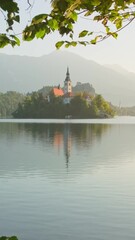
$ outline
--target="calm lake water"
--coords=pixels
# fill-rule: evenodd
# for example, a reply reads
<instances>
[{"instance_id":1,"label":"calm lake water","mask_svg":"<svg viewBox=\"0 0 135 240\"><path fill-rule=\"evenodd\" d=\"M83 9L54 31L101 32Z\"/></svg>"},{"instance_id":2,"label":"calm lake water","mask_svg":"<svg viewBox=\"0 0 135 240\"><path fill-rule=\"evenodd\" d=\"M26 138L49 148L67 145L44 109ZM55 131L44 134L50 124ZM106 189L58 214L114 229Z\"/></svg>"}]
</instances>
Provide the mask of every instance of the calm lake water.
<instances>
[{"instance_id":1,"label":"calm lake water","mask_svg":"<svg viewBox=\"0 0 135 240\"><path fill-rule=\"evenodd\" d=\"M135 239L135 133L135 118L119 118L112 120L83 120L85 121L73 120L66 121L58 120L1 120L0 123L0 236L5 235L17 235L20 240L127 240Z\"/></svg>"}]
</instances>

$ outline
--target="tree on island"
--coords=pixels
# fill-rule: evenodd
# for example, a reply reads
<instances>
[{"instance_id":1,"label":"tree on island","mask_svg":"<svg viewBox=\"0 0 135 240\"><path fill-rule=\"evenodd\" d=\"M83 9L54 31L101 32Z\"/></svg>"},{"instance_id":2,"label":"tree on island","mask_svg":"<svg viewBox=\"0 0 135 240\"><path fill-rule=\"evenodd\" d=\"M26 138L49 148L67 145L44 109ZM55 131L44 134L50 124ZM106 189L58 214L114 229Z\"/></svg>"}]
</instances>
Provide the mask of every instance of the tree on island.
<instances>
[{"instance_id":1,"label":"tree on island","mask_svg":"<svg viewBox=\"0 0 135 240\"><path fill-rule=\"evenodd\" d=\"M92 99L90 105L88 102L83 96L83 95L84 94L75 96L71 101L70 104L64 104L63 101L62 97L58 97L52 96L50 101L49 102L45 99L41 93L34 92L30 95L27 95L25 99L24 98L24 102L19 104L17 110L13 112L13 117L16 118L59 118L63 119L67 116L72 116L72 118L100 118L113 117L115 113L113 109L111 108L110 104L105 101L101 95L96 95L96 97Z\"/></svg>"},{"instance_id":2,"label":"tree on island","mask_svg":"<svg viewBox=\"0 0 135 240\"><path fill-rule=\"evenodd\" d=\"M42 39L53 32L58 32L60 35L60 37L66 35L66 41L65 39L56 43L56 48L60 48L63 44L65 47L74 46L80 44L85 46L89 44L94 44L107 38L111 36L117 38L119 31L120 31L134 21L135 17L135 0L105 0L107 1L99 0L51 0L51 9L49 13L44 12L41 14L34 16L31 21L26 27L25 25L21 35L24 41L32 41L35 37ZM3 32L0 33L0 46L1 48L9 44L13 46L20 45L20 40L17 33L15 33L15 28L16 22L20 24L21 20L21 15L19 5L19 1L11 0L0 0L0 8L3 18L3 23L6 22L6 26ZM79 22L80 18L83 18L89 21L89 27L81 30L81 32L76 33L74 29L75 25ZM92 22L97 23L99 28L99 32L93 31ZM28 7L26 11L32 9L34 3L29 0L27 0Z\"/></svg>"},{"instance_id":3,"label":"tree on island","mask_svg":"<svg viewBox=\"0 0 135 240\"><path fill-rule=\"evenodd\" d=\"M19 239L15 236L8 237L6 236L2 236L1 238L0 236L0 240L17 240Z\"/></svg>"}]
</instances>

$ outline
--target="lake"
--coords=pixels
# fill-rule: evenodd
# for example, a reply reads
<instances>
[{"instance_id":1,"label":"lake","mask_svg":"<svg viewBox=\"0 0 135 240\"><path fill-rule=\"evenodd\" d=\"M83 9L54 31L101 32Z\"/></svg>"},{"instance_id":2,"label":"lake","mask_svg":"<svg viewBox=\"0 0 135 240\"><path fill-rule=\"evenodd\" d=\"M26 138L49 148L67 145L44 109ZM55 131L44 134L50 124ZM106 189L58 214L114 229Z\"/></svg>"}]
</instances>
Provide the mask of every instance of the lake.
<instances>
[{"instance_id":1,"label":"lake","mask_svg":"<svg viewBox=\"0 0 135 240\"><path fill-rule=\"evenodd\" d=\"M20 240L91 240L134 240L135 236L135 229L134 225L135 221L135 117L124 117L122 118L94 120L0 120L0 236L5 235L9 236L13 235L17 235Z\"/></svg>"}]
</instances>

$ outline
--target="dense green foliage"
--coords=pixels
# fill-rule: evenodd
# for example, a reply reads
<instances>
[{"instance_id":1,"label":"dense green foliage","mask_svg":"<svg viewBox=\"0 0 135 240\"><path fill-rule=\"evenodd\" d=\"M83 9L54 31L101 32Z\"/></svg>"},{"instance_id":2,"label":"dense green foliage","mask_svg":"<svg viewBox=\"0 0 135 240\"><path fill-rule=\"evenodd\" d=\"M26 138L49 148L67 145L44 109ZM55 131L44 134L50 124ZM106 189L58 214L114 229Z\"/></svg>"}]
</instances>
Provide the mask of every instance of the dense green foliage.
<instances>
[{"instance_id":1,"label":"dense green foliage","mask_svg":"<svg viewBox=\"0 0 135 240\"><path fill-rule=\"evenodd\" d=\"M18 105L18 103L21 103L24 99L24 95L21 94L13 91L10 91L6 93L0 93L0 117L2 118L7 117L5 118L10 117L11 117L13 112L17 109Z\"/></svg>"},{"instance_id":2,"label":"dense green foliage","mask_svg":"<svg viewBox=\"0 0 135 240\"><path fill-rule=\"evenodd\" d=\"M29 25L24 27L22 36L24 41L32 41L35 37L43 39L47 35L53 32L57 31L61 36L66 35L66 41L65 39L56 43L56 47L60 48L64 43L65 47L74 46L78 44L86 45L89 44L94 44L98 41L101 41L111 36L117 39L118 32L133 21L135 18L135 0L108 0L104 1L100 0L60 0L51 0L51 9L49 13L43 12L43 13L33 17ZM3 21L6 21L7 27L4 32L0 34L0 47L3 47L8 44L11 44L12 46L21 44L19 40L14 32L14 28L15 22L20 23L20 17L19 1L11 0L0 0L0 9L3 14ZM81 32L76 33L74 29L75 24L80 21L78 19L83 18L89 21L89 27L81 30ZM99 27L99 33L95 32L94 31L91 25L91 22L97 22ZM27 0L28 5L28 9L32 8L35 1L31 2L32 1Z\"/></svg>"},{"instance_id":3,"label":"dense green foliage","mask_svg":"<svg viewBox=\"0 0 135 240\"><path fill-rule=\"evenodd\" d=\"M84 96L79 95L74 97L71 101L70 104L63 104L63 98L61 97L56 97L52 95L50 97L50 101L49 103L47 99L45 99L41 93L40 93L35 92L30 95L27 95L23 103L20 103L17 109L13 114L14 119L15 118L64 118L70 116L72 116L72 118L99 118L110 117L114 116L114 111L111 109L110 104L105 101L101 95L97 95L93 100L90 100L90 103L86 100Z\"/></svg>"},{"instance_id":4,"label":"dense green foliage","mask_svg":"<svg viewBox=\"0 0 135 240\"><path fill-rule=\"evenodd\" d=\"M0 236L0 240L17 240L19 239L15 236L8 237L6 236L2 236L1 238Z\"/></svg>"}]
</instances>

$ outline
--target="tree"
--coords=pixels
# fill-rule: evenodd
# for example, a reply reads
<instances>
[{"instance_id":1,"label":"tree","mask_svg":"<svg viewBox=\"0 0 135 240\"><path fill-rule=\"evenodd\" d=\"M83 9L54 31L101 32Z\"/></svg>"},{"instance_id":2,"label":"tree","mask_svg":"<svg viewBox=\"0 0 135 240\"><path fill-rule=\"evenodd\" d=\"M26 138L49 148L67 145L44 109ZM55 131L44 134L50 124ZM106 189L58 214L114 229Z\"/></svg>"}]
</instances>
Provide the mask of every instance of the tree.
<instances>
[{"instance_id":1,"label":"tree","mask_svg":"<svg viewBox=\"0 0 135 240\"><path fill-rule=\"evenodd\" d=\"M101 95L95 95L97 96L93 99L92 104L92 110L94 114L94 111L97 117L102 117L102 116L104 117L108 115L109 117L112 116L112 118L115 114L115 113L110 104L106 101L105 100Z\"/></svg>"},{"instance_id":2,"label":"tree","mask_svg":"<svg viewBox=\"0 0 135 240\"><path fill-rule=\"evenodd\" d=\"M14 91L9 91L6 93L0 93L0 117L2 118L7 117L11 117L13 112L17 109L19 103L22 103L24 99L24 95L16 92Z\"/></svg>"},{"instance_id":3,"label":"tree","mask_svg":"<svg viewBox=\"0 0 135 240\"><path fill-rule=\"evenodd\" d=\"M95 44L100 41L104 40L111 36L117 38L119 32L128 25L135 19L135 0L104 0L106 1L100 0L52 0L51 3L52 8L50 13L44 13L33 17L29 25L25 27L22 33L22 37L24 41L32 41L35 37L38 38L44 39L45 36L53 32L58 31L61 36L66 35L66 41L65 39L56 43L56 48L60 48L63 44L65 47L74 46L80 44L85 46L89 44ZM4 32L0 34L0 46L1 48L9 44L13 46L20 45L20 40L14 32L14 28L15 22L20 23L20 11L18 3L20 1L10 0L0 0L0 9L7 24L7 27ZM86 18L91 23L90 21L97 22L100 27L100 31L98 33L94 32L91 28L91 24L89 24L89 29L84 29L80 32L76 36L74 28L75 24L79 21L80 17ZM29 8L33 7L29 0L27 0L28 6Z\"/></svg>"},{"instance_id":4,"label":"tree","mask_svg":"<svg viewBox=\"0 0 135 240\"><path fill-rule=\"evenodd\" d=\"M88 116L88 112L89 106L86 100L81 96L78 95L76 96L71 100L70 107L71 112L70 113L73 117L78 118L87 118Z\"/></svg>"},{"instance_id":5,"label":"tree","mask_svg":"<svg viewBox=\"0 0 135 240\"><path fill-rule=\"evenodd\" d=\"M15 236L8 237L6 236L2 236L1 238L0 236L0 240L17 240L19 239Z\"/></svg>"}]
</instances>

